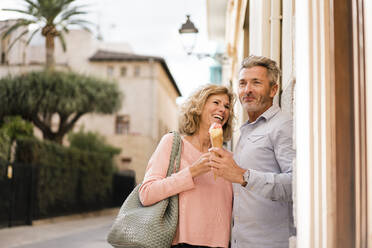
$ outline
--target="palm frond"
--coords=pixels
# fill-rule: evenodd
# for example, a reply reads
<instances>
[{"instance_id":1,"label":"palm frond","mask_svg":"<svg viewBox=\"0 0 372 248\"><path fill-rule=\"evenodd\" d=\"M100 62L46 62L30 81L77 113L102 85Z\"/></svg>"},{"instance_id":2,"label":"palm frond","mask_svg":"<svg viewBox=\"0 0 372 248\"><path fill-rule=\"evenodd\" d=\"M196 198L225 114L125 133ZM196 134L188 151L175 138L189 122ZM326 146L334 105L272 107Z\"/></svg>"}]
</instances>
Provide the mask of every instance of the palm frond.
<instances>
[{"instance_id":1,"label":"palm frond","mask_svg":"<svg viewBox=\"0 0 372 248\"><path fill-rule=\"evenodd\" d=\"M61 32L58 36L58 37L60 41L64 52L66 51L66 44L64 36Z\"/></svg>"},{"instance_id":2,"label":"palm frond","mask_svg":"<svg viewBox=\"0 0 372 248\"><path fill-rule=\"evenodd\" d=\"M39 1L39 4L38 9L42 16L44 16L47 21L47 22L49 25L53 24L58 15L62 13L69 5L71 1L65 1L61 0L57 1L51 0L47 1L43 0L45 1Z\"/></svg>"},{"instance_id":3,"label":"palm frond","mask_svg":"<svg viewBox=\"0 0 372 248\"><path fill-rule=\"evenodd\" d=\"M69 25L75 25L79 24L80 25L85 25L89 26L90 25L94 26L96 25L92 22L86 20L80 19L69 19L71 20L67 20L66 23Z\"/></svg>"},{"instance_id":4,"label":"palm frond","mask_svg":"<svg viewBox=\"0 0 372 248\"><path fill-rule=\"evenodd\" d=\"M32 16L38 19L40 19L41 15L39 11L39 7L38 2L39 4L38 0L35 4L33 1L28 0L24 0L27 4L28 2L28 6L26 6L27 10L24 10L25 14L29 14L27 15Z\"/></svg>"},{"instance_id":5,"label":"palm frond","mask_svg":"<svg viewBox=\"0 0 372 248\"><path fill-rule=\"evenodd\" d=\"M12 47L13 47L15 43L19 40L30 31L26 30L24 31L20 34L20 35L15 38L9 46L7 50L8 53L9 51Z\"/></svg>"},{"instance_id":6,"label":"palm frond","mask_svg":"<svg viewBox=\"0 0 372 248\"><path fill-rule=\"evenodd\" d=\"M75 0L64 0L63 3L64 6L67 6L71 4L71 3L77 1Z\"/></svg>"},{"instance_id":7,"label":"palm frond","mask_svg":"<svg viewBox=\"0 0 372 248\"><path fill-rule=\"evenodd\" d=\"M42 28L37 28L39 29L34 30L30 37L29 38L26 43L26 46L29 45L29 44L36 33L40 31L41 29Z\"/></svg>"},{"instance_id":8,"label":"palm frond","mask_svg":"<svg viewBox=\"0 0 372 248\"><path fill-rule=\"evenodd\" d=\"M3 11L7 11L20 13L28 15L30 15L30 12L26 10L16 9L2 9Z\"/></svg>"},{"instance_id":9,"label":"palm frond","mask_svg":"<svg viewBox=\"0 0 372 248\"><path fill-rule=\"evenodd\" d=\"M26 17L30 20L34 19L35 21L37 20L39 21L41 16L33 9L26 10L16 9L1 9L4 11L15 12L20 13L28 16ZM21 18L24 19L26 18Z\"/></svg>"},{"instance_id":10,"label":"palm frond","mask_svg":"<svg viewBox=\"0 0 372 248\"><path fill-rule=\"evenodd\" d=\"M88 33L92 33L92 31L90 27L89 26L89 25L93 25L94 25L94 24L88 21L80 20L72 20L67 22L67 25L74 25L78 26L84 30L90 32ZM90 24L88 25L86 24Z\"/></svg>"},{"instance_id":11,"label":"palm frond","mask_svg":"<svg viewBox=\"0 0 372 248\"><path fill-rule=\"evenodd\" d=\"M76 8L74 8L65 12L61 15L61 21L66 20L68 20L71 16L80 15L87 14L87 12L85 11L80 11Z\"/></svg>"},{"instance_id":12,"label":"palm frond","mask_svg":"<svg viewBox=\"0 0 372 248\"><path fill-rule=\"evenodd\" d=\"M61 24L59 25L63 31L64 32L67 34L68 34L70 30L68 28L66 25Z\"/></svg>"},{"instance_id":13,"label":"palm frond","mask_svg":"<svg viewBox=\"0 0 372 248\"><path fill-rule=\"evenodd\" d=\"M28 26L28 25L36 22L32 20L22 19L18 19L18 21L13 25L7 29L2 36L2 39L4 39L8 36L14 31L18 29L20 27L24 26Z\"/></svg>"},{"instance_id":14,"label":"palm frond","mask_svg":"<svg viewBox=\"0 0 372 248\"><path fill-rule=\"evenodd\" d=\"M37 6L33 1L29 0L23 0L26 2L31 6L36 9L38 8L38 4Z\"/></svg>"}]
</instances>

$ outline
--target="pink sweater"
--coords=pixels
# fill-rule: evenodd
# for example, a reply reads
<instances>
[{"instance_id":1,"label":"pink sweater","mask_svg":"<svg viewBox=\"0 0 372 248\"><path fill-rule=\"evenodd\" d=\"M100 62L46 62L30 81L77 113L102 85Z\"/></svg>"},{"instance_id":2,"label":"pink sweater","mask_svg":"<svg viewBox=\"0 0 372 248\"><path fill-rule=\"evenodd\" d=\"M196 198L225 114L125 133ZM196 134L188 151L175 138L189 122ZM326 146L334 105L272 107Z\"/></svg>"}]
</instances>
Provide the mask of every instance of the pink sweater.
<instances>
[{"instance_id":1,"label":"pink sweater","mask_svg":"<svg viewBox=\"0 0 372 248\"><path fill-rule=\"evenodd\" d=\"M182 149L180 167L179 171L166 178L173 138L173 134L166 134L161 140L158 146L149 161L143 183L140 189L140 199L143 205L148 206L175 194L179 194L179 220L176 235L172 244L185 243L193 245L197 245L213 247L228 247L230 234L232 203L232 184L219 177L215 181L212 172L201 175L193 179L188 168L202 155L192 144L182 138Z\"/></svg>"}]
</instances>

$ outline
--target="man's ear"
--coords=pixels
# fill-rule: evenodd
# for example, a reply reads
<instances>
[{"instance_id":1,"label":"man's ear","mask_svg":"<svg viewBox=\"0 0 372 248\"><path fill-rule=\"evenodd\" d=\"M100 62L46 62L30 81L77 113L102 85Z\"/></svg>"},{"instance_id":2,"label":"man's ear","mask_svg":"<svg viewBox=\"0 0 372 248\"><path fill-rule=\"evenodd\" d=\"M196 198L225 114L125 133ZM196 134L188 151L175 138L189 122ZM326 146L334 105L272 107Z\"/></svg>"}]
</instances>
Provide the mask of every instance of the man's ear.
<instances>
[{"instance_id":1,"label":"man's ear","mask_svg":"<svg viewBox=\"0 0 372 248\"><path fill-rule=\"evenodd\" d=\"M271 86L270 93L270 97L273 98L276 94L278 90L278 83L274 84L276 85Z\"/></svg>"}]
</instances>

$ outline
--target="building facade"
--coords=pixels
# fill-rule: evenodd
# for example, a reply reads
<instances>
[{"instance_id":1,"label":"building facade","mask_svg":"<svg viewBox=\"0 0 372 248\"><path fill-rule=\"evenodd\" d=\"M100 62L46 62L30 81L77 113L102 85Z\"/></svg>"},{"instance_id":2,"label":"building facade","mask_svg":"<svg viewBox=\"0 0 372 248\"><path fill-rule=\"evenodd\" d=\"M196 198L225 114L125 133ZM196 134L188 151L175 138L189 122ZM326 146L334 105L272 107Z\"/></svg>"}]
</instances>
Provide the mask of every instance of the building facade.
<instances>
[{"instance_id":1,"label":"building facade","mask_svg":"<svg viewBox=\"0 0 372 248\"><path fill-rule=\"evenodd\" d=\"M329 248L372 247L372 168L372 141L371 128L372 112L371 95L372 91L371 66L372 52L371 48L372 12L372 2L363 0L327 0L323 1L309 0L238 0L220 1L208 0L207 5L218 4L224 7L224 11L208 12L211 20L217 16L224 19L224 37L228 59L223 67L226 80L236 89L239 65L243 58L251 54L267 56L279 62L282 72L280 82L281 90L275 98L283 110L293 114L295 130L294 136L297 153L294 163L293 186L294 213L297 235L291 238L291 247L312 248L316 247ZM237 104L237 111L240 124L247 118Z\"/></svg>"},{"instance_id":2,"label":"building facade","mask_svg":"<svg viewBox=\"0 0 372 248\"><path fill-rule=\"evenodd\" d=\"M72 70L76 72L104 78L117 83L124 96L122 106L118 112L112 115L103 115L91 114L83 116L74 127L75 132L81 128L85 131L97 132L105 137L108 143L122 149L121 154L116 157L116 163L119 170L134 170L136 174L136 181L141 183L149 159L161 137L169 131L178 129L178 108L176 100L181 94L175 81L164 59L160 57L137 55L132 52L130 46L124 43L110 44L95 39L91 34L81 30L71 30L66 37L67 51L63 52L61 47L57 41L55 51L56 67L65 70ZM10 74L15 74L28 71L41 69L45 60L45 50L43 44L36 44L26 47L21 42L8 51L7 46L16 35L14 35L6 42L2 43L3 62L0 66L0 77ZM0 30L10 24L12 21L0 22ZM36 135L40 134L36 129Z\"/></svg>"},{"instance_id":3,"label":"building facade","mask_svg":"<svg viewBox=\"0 0 372 248\"><path fill-rule=\"evenodd\" d=\"M98 118L92 115L84 117L76 126L82 125L88 130L94 130L105 135L110 143L123 149L118 161L119 169L131 169L136 171L138 182L142 181L147 163L157 144L163 135L172 130L178 130L178 108L175 99L181 95L175 82L164 60L159 57L143 56L127 53L112 52L103 50L99 50L89 58L91 67L95 74L105 76L118 82L119 87L124 94L124 99L122 107L115 115Z\"/></svg>"}]
</instances>

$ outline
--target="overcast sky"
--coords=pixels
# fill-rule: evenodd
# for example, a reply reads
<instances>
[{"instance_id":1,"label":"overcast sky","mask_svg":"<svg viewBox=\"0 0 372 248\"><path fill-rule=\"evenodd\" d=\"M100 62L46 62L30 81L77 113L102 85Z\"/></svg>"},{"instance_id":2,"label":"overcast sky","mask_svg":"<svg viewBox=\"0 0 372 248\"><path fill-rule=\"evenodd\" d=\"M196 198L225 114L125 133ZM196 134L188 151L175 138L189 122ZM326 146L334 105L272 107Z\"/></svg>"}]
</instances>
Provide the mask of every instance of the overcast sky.
<instances>
[{"instance_id":1,"label":"overcast sky","mask_svg":"<svg viewBox=\"0 0 372 248\"><path fill-rule=\"evenodd\" d=\"M183 49L178 32L181 25L186 19L186 14L190 14L192 20L199 30L196 48L196 52L210 52L213 45L207 41L206 28L206 9L205 0L106 0L77 0L77 4L90 4L86 9L91 13L85 17L100 26L104 40L111 42L125 42L129 43L135 53L146 55L155 55L165 58L173 76L177 83L183 96L188 96L193 89L202 84L209 83L209 71L208 66L213 62L209 59L199 60L192 56L187 56ZM22 0L0 0L0 9L7 8L22 7ZM5 12L0 10L0 20L17 17L12 12Z\"/></svg>"}]
</instances>

